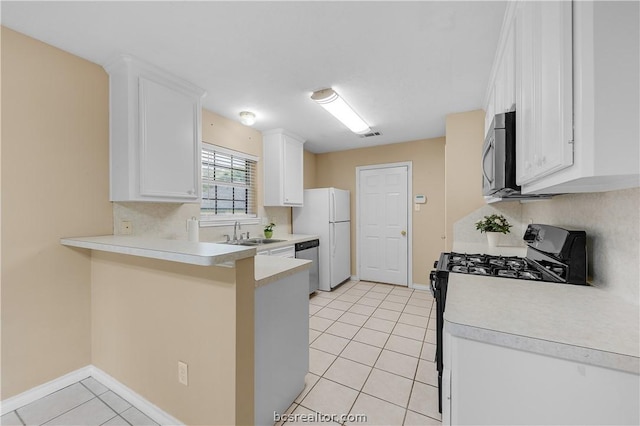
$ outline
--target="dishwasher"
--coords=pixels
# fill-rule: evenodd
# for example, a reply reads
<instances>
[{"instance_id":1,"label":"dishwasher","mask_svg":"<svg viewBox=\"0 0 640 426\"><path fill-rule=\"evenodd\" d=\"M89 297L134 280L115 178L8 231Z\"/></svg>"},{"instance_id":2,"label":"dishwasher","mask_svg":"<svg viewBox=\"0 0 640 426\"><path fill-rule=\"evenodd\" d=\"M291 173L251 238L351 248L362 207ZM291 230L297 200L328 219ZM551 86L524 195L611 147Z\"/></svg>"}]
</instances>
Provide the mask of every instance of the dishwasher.
<instances>
[{"instance_id":1,"label":"dishwasher","mask_svg":"<svg viewBox=\"0 0 640 426\"><path fill-rule=\"evenodd\" d=\"M309 271L309 294L310 294L318 290L319 286L319 274L318 255L319 239L308 241L295 244L295 258L310 260L313 262Z\"/></svg>"}]
</instances>

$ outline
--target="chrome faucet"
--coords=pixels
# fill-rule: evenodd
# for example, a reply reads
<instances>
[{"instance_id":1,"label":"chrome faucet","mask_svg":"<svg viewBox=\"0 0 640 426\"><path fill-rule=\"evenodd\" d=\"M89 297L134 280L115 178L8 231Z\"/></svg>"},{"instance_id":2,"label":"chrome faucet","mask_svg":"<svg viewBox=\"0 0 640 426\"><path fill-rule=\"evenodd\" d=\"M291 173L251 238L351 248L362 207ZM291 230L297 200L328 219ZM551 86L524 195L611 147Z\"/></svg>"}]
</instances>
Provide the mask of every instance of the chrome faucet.
<instances>
[{"instance_id":1,"label":"chrome faucet","mask_svg":"<svg viewBox=\"0 0 640 426\"><path fill-rule=\"evenodd\" d=\"M235 221L234 226L233 240L234 242L238 241L237 236L237 229L241 229L241 226L239 222L237 221Z\"/></svg>"}]
</instances>

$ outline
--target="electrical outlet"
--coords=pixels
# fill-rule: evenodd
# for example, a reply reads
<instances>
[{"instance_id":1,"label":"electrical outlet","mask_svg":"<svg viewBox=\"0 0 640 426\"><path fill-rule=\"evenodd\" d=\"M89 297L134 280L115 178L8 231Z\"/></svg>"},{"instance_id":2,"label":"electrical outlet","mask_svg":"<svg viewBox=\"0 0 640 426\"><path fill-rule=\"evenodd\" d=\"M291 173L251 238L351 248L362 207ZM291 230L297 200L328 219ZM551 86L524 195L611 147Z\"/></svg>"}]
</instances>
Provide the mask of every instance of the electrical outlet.
<instances>
[{"instance_id":1,"label":"electrical outlet","mask_svg":"<svg viewBox=\"0 0 640 426\"><path fill-rule=\"evenodd\" d=\"M123 220L120 224L120 228L121 234L126 235L131 235L133 231L132 221Z\"/></svg>"},{"instance_id":2,"label":"electrical outlet","mask_svg":"<svg viewBox=\"0 0 640 426\"><path fill-rule=\"evenodd\" d=\"M179 383L184 384L182 385L188 386L188 365L182 361L178 361L178 379Z\"/></svg>"}]
</instances>

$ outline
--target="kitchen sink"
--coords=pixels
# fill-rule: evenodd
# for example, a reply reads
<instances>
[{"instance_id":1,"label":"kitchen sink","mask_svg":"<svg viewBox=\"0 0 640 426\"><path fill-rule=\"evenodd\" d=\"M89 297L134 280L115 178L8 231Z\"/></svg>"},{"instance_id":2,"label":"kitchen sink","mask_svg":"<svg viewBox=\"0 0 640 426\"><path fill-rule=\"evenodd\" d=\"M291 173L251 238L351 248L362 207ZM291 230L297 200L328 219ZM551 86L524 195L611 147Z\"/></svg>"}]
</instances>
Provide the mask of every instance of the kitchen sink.
<instances>
[{"instance_id":1,"label":"kitchen sink","mask_svg":"<svg viewBox=\"0 0 640 426\"><path fill-rule=\"evenodd\" d=\"M232 241L225 242L225 244L236 245L251 246L255 246L274 243L286 241L286 240L277 239L263 238L253 238L247 239L242 240Z\"/></svg>"}]
</instances>

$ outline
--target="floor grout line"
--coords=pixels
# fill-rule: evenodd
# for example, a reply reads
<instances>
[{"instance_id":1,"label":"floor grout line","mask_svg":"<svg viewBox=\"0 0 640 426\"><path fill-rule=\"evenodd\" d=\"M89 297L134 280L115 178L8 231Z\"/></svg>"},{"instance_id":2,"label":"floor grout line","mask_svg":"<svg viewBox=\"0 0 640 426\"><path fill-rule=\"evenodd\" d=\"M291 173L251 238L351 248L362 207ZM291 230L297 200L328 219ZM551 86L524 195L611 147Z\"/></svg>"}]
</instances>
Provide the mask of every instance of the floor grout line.
<instances>
[{"instance_id":1,"label":"floor grout line","mask_svg":"<svg viewBox=\"0 0 640 426\"><path fill-rule=\"evenodd\" d=\"M385 293L383 299L374 299L379 301L378 306L372 306L358 303L371 292L374 287L370 287L364 294L360 295L356 301L350 302L343 300L337 300L340 296L330 299L333 301L338 301L351 304L346 310L328 306L331 302L321 307L310 317L315 316L332 322L324 331L313 330L320 333L309 345L309 346L324 334L344 339L348 341L342 349L336 354L314 347L313 349L335 356L333 360L319 377L317 382L312 386L298 405L310 410L312 409L303 404L305 400L321 379L323 379L358 392L347 414L350 414L361 393L404 409L403 425L409 411L421 415L426 415L409 409L409 405L416 382L428 386L435 387L417 379L417 372L421 361L429 362L421 357L425 342L426 343L434 344L426 341L426 337L429 324L432 320L431 316L431 312L433 308L433 300L428 298L423 299L415 298L426 301L428 313L426 317L421 315L405 312L407 306L415 306L419 308L424 306L413 305L408 303L416 290L412 290L403 294L392 294L392 291ZM408 399L405 406L403 406L371 394L364 391L364 387L375 369L388 373L411 381L411 387L408 395ZM343 383L338 382L324 376L332 367L339 358L354 362L370 368L370 369L359 390ZM407 377L375 366L385 350L410 357L417 361L413 375L413 379ZM370 346L380 350L372 366L342 356L346 348L351 342L355 342ZM420 342L420 349L417 357L416 356L386 348L392 335L394 336ZM363 329L385 333L387 336L384 343L381 347L364 342L354 340L355 336ZM398 324L402 324L419 328L424 329L424 333L421 339L398 335L393 333ZM347 338L341 335L334 334L328 331L335 323L339 323L353 326L358 328L351 338ZM406 297L407 301L403 303L403 307L401 311L396 311L391 309L387 309L380 306L390 295L397 296ZM392 322L393 326L389 332L373 329L364 325L372 318ZM418 326L401 322L400 319L404 313L425 318L427 323L425 327ZM347 313L351 313L367 317L361 326L339 320ZM373 314L379 309L383 309L399 313L398 319L394 321L383 318L374 317ZM325 308L342 311L342 314L335 319L327 318L316 315ZM374 310L368 315L358 313L350 310L356 305L370 307ZM345 290L341 295L347 292L355 287L355 284ZM398 302L387 300L391 302L400 304L402 302ZM433 418L429 416L425 417Z\"/></svg>"}]
</instances>

